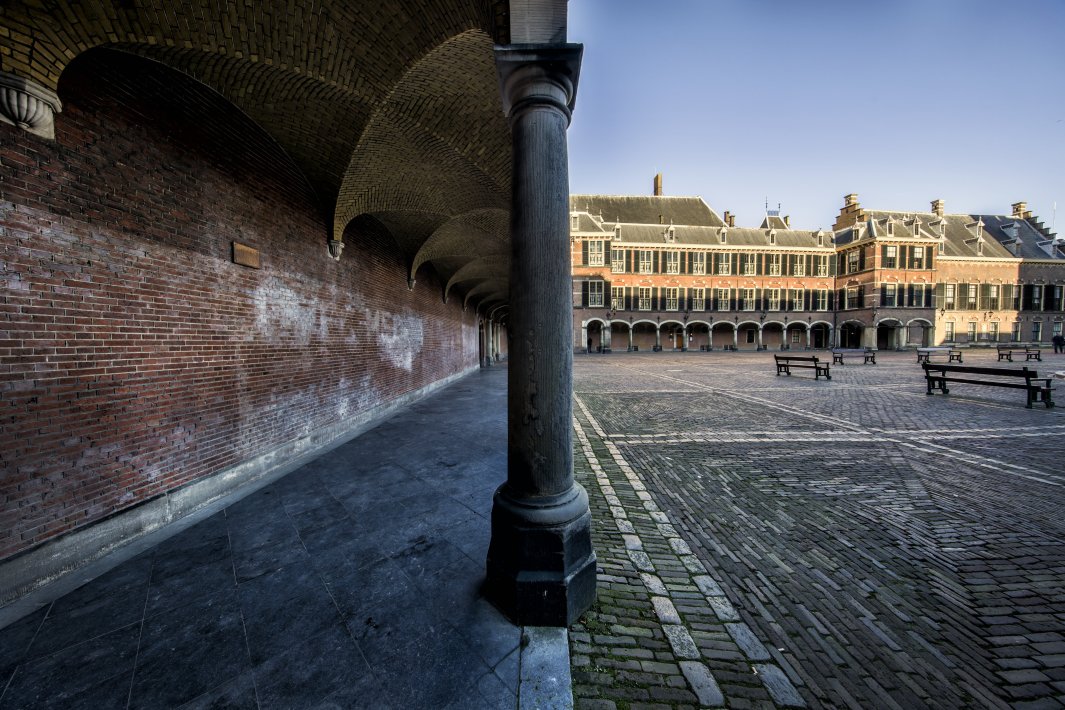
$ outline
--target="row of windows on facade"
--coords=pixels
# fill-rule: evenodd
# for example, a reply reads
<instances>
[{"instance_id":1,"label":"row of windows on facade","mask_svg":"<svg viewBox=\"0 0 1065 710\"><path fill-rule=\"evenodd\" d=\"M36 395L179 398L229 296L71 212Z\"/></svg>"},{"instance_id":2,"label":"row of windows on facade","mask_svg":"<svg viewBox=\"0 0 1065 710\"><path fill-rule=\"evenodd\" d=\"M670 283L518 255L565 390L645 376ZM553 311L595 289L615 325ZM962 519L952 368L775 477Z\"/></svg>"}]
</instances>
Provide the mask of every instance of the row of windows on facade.
<instances>
[{"instance_id":1,"label":"row of windows on facade","mask_svg":"<svg viewBox=\"0 0 1065 710\"><path fill-rule=\"evenodd\" d=\"M610 266L612 273L668 274L719 275L826 276L855 273L866 270L865 248L853 249L833 255L774 254L638 249L608 248L603 240L585 240L582 244L582 265L592 267ZM922 246L882 245L880 267L887 269L912 269L921 270L933 268L931 254Z\"/></svg>"},{"instance_id":2,"label":"row of windows on facade","mask_svg":"<svg viewBox=\"0 0 1065 710\"><path fill-rule=\"evenodd\" d=\"M867 303L865 286L859 285L836 290L824 289L635 287L610 286L608 282L597 280L582 281L581 307L604 307L608 292L612 310L719 311L733 310L744 311L831 311L838 307L843 311L875 306L889 308L936 308L939 303L944 310L991 310L1060 311L1063 307L1063 286L1052 285L938 284L880 284L878 301Z\"/></svg>"},{"instance_id":3,"label":"row of windows on facade","mask_svg":"<svg viewBox=\"0 0 1065 710\"><path fill-rule=\"evenodd\" d=\"M966 324L966 342L979 342L984 341L999 342L999 323L995 321L978 322L969 320ZM958 342L960 338L956 329L956 324L952 321L944 321L944 342ZM1045 336L1044 324L1040 321L1033 321L1031 325L1031 342L1041 342ZM1012 321L1011 326L1011 334L1010 339L1014 342L1019 342L1023 340L1023 323L1019 321ZM1052 323L1051 331L1053 336L1061 336L1063 332L1063 322L1059 320Z\"/></svg>"}]
</instances>

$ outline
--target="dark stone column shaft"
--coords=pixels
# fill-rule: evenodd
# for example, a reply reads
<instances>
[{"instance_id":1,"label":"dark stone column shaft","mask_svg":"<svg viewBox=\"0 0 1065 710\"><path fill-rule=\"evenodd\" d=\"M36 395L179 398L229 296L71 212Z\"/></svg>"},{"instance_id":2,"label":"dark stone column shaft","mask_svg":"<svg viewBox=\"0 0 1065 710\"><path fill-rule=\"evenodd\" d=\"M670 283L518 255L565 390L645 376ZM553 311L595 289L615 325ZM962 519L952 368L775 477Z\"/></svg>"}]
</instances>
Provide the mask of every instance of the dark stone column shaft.
<instances>
[{"instance_id":1,"label":"dark stone column shaft","mask_svg":"<svg viewBox=\"0 0 1065 710\"><path fill-rule=\"evenodd\" d=\"M566 139L582 48L578 45L524 45L496 48L505 110L512 124L513 148L510 291L508 397L508 479L495 495L488 565L489 594L495 603L518 624L568 626L593 603L595 591L595 558L591 548L587 493L573 480L572 399L572 313L569 238L568 169Z\"/></svg>"}]
</instances>

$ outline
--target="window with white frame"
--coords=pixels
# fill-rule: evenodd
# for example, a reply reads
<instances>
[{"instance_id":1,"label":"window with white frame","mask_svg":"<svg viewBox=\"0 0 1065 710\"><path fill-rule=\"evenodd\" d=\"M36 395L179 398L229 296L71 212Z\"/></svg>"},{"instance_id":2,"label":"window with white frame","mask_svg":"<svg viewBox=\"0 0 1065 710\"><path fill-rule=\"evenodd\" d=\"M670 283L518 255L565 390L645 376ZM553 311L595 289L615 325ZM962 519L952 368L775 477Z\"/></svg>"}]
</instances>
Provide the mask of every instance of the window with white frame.
<instances>
[{"instance_id":1,"label":"window with white frame","mask_svg":"<svg viewBox=\"0 0 1065 710\"><path fill-rule=\"evenodd\" d=\"M976 332L977 323L975 321L971 321L967 323L967 342L973 342L977 339Z\"/></svg>"},{"instance_id":2,"label":"window with white frame","mask_svg":"<svg viewBox=\"0 0 1065 710\"><path fill-rule=\"evenodd\" d=\"M1053 332L1052 330L1053 335L1063 335L1063 325L1062 321L1056 321L1053 325Z\"/></svg>"},{"instance_id":3,"label":"window with white frame","mask_svg":"<svg viewBox=\"0 0 1065 710\"><path fill-rule=\"evenodd\" d=\"M894 245L886 245L884 248L884 256L882 268L893 269L897 267L898 263L897 259L898 255L898 247Z\"/></svg>"},{"instance_id":4,"label":"window with white frame","mask_svg":"<svg viewBox=\"0 0 1065 710\"><path fill-rule=\"evenodd\" d=\"M648 274L652 273L652 251L648 250L639 250L639 273L644 274Z\"/></svg>"},{"instance_id":5,"label":"window with white frame","mask_svg":"<svg viewBox=\"0 0 1065 710\"><path fill-rule=\"evenodd\" d=\"M861 307L858 297L858 287L849 287L845 289L845 300L844 309L856 309Z\"/></svg>"},{"instance_id":6,"label":"window with white frame","mask_svg":"<svg viewBox=\"0 0 1065 710\"><path fill-rule=\"evenodd\" d=\"M1043 287L1039 284L1031 286L1031 310L1037 311L1042 310L1042 299Z\"/></svg>"},{"instance_id":7,"label":"window with white frame","mask_svg":"<svg viewBox=\"0 0 1065 710\"><path fill-rule=\"evenodd\" d=\"M716 290L717 310L730 310L730 289L726 288L718 288Z\"/></svg>"},{"instance_id":8,"label":"window with white frame","mask_svg":"<svg viewBox=\"0 0 1065 710\"><path fill-rule=\"evenodd\" d=\"M624 310L624 288L622 287L613 286L611 289L611 308L616 311Z\"/></svg>"},{"instance_id":9,"label":"window with white frame","mask_svg":"<svg viewBox=\"0 0 1065 710\"><path fill-rule=\"evenodd\" d=\"M579 230L580 224L580 219L579 215L571 215L571 230L575 231Z\"/></svg>"},{"instance_id":10,"label":"window with white frame","mask_svg":"<svg viewBox=\"0 0 1065 710\"><path fill-rule=\"evenodd\" d=\"M793 264L792 275L800 277L806 275L806 260L805 256L799 255L794 260Z\"/></svg>"},{"instance_id":11,"label":"window with white frame","mask_svg":"<svg viewBox=\"0 0 1065 710\"><path fill-rule=\"evenodd\" d=\"M956 310L956 291L957 287L956 284L944 284L944 299L943 308L947 310Z\"/></svg>"},{"instance_id":12,"label":"window with white frame","mask_svg":"<svg viewBox=\"0 0 1065 710\"><path fill-rule=\"evenodd\" d=\"M776 276L781 275L782 254L771 254L769 257L769 275Z\"/></svg>"},{"instance_id":13,"label":"window with white frame","mask_svg":"<svg viewBox=\"0 0 1065 710\"><path fill-rule=\"evenodd\" d=\"M589 307L602 307L604 304L604 281L589 281L588 284L589 288L588 303Z\"/></svg>"},{"instance_id":14,"label":"window with white frame","mask_svg":"<svg viewBox=\"0 0 1065 710\"><path fill-rule=\"evenodd\" d=\"M604 242L601 240L590 240L587 242L588 248L588 266L602 266L605 264L604 253Z\"/></svg>"},{"instance_id":15,"label":"window with white frame","mask_svg":"<svg viewBox=\"0 0 1065 710\"><path fill-rule=\"evenodd\" d=\"M1021 323L1018 321L1012 324L1011 333L1011 342L1019 342L1021 338Z\"/></svg>"},{"instance_id":16,"label":"window with white frame","mask_svg":"<svg viewBox=\"0 0 1065 710\"><path fill-rule=\"evenodd\" d=\"M999 336L999 324L996 320L988 324L988 335L989 339L993 342L998 342Z\"/></svg>"},{"instance_id":17,"label":"window with white frame","mask_svg":"<svg viewBox=\"0 0 1065 710\"><path fill-rule=\"evenodd\" d=\"M757 254L741 254L742 266L741 274L745 275L755 275L756 271L756 262Z\"/></svg>"},{"instance_id":18,"label":"window with white frame","mask_svg":"<svg viewBox=\"0 0 1065 710\"><path fill-rule=\"evenodd\" d=\"M621 249L611 249L611 269L612 273L625 273L625 252Z\"/></svg>"},{"instance_id":19,"label":"window with white frame","mask_svg":"<svg viewBox=\"0 0 1065 710\"><path fill-rule=\"evenodd\" d=\"M666 301L665 310L674 311L679 310L679 288L670 287L665 289Z\"/></svg>"},{"instance_id":20,"label":"window with white frame","mask_svg":"<svg viewBox=\"0 0 1065 710\"><path fill-rule=\"evenodd\" d=\"M768 310L773 311L777 311L781 310L780 289L773 288L775 289L767 289Z\"/></svg>"},{"instance_id":21,"label":"window with white frame","mask_svg":"<svg viewBox=\"0 0 1065 710\"><path fill-rule=\"evenodd\" d=\"M911 257L914 269L925 269L925 247L921 246L915 246L911 248Z\"/></svg>"},{"instance_id":22,"label":"window with white frame","mask_svg":"<svg viewBox=\"0 0 1065 710\"><path fill-rule=\"evenodd\" d=\"M705 289L701 288L694 288L690 290L691 302L691 309L697 311L701 311L705 310Z\"/></svg>"},{"instance_id":23,"label":"window with white frame","mask_svg":"<svg viewBox=\"0 0 1065 710\"><path fill-rule=\"evenodd\" d=\"M789 311L802 310L804 306L804 289L790 289L789 302L787 307Z\"/></svg>"},{"instance_id":24,"label":"window with white frame","mask_svg":"<svg viewBox=\"0 0 1065 710\"><path fill-rule=\"evenodd\" d=\"M829 272L829 255L817 256L816 275L820 277L827 276Z\"/></svg>"},{"instance_id":25,"label":"window with white frame","mask_svg":"<svg viewBox=\"0 0 1065 710\"><path fill-rule=\"evenodd\" d=\"M847 253L847 273L856 273L859 269L860 259L859 250L853 250Z\"/></svg>"},{"instance_id":26,"label":"window with white frame","mask_svg":"<svg viewBox=\"0 0 1065 710\"><path fill-rule=\"evenodd\" d=\"M741 289L741 297L740 310L748 311L752 311L756 309L755 289L751 288L747 289Z\"/></svg>"},{"instance_id":27,"label":"window with white frame","mask_svg":"<svg viewBox=\"0 0 1065 710\"><path fill-rule=\"evenodd\" d=\"M977 308L979 285L977 284L968 284L966 298L966 308L970 310L974 310Z\"/></svg>"},{"instance_id":28,"label":"window with white frame","mask_svg":"<svg viewBox=\"0 0 1065 710\"><path fill-rule=\"evenodd\" d=\"M732 255L727 253L718 254L717 271L717 275L730 275L731 271Z\"/></svg>"},{"instance_id":29,"label":"window with white frame","mask_svg":"<svg viewBox=\"0 0 1065 710\"><path fill-rule=\"evenodd\" d=\"M692 273L698 275L704 275L706 272L706 254L703 252L694 252L691 254L692 264Z\"/></svg>"},{"instance_id":30,"label":"window with white frame","mask_svg":"<svg viewBox=\"0 0 1065 710\"><path fill-rule=\"evenodd\" d=\"M991 284L988 288L988 298L987 309L993 311L999 309L1000 295L1000 289L999 285Z\"/></svg>"},{"instance_id":31,"label":"window with white frame","mask_svg":"<svg viewBox=\"0 0 1065 710\"><path fill-rule=\"evenodd\" d=\"M898 285L889 283L884 285L884 306L889 307L894 307L898 305L897 301L898 289Z\"/></svg>"},{"instance_id":32,"label":"window with white frame","mask_svg":"<svg viewBox=\"0 0 1065 710\"><path fill-rule=\"evenodd\" d=\"M949 321L944 324L944 340L947 342L954 342L955 338L955 326L954 322Z\"/></svg>"},{"instance_id":33,"label":"window with white frame","mask_svg":"<svg viewBox=\"0 0 1065 710\"><path fill-rule=\"evenodd\" d=\"M676 251L669 251L665 252L666 264L666 274L680 274L680 253Z\"/></svg>"},{"instance_id":34,"label":"window with white frame","mask_svg":"<svg viewBox=\"0 0 1065 710\"><path fill-rule=\"evenodd\" d=\"M813 310L818 311L828 311L829 295L829 291L826 289L819 289L814 292L813 305L814 306Z\"/></svg>"},{"instance_id":35,"label":"window with white frame","mask_svg":"<svg viewBox=\"0 0 1065 710\"><path fill-rule=\"evenodd\" d=\"M639 287L638 292L638 308L642 311L649 311L651 308L651 287Z\"/></svg>"},{"instance_id":36,"label":"window with white frame","mask_svg":"<svg viewBox=\"0 0 1065 710\"><path fill-rule=\"evenodd\" d=\"M1042 322L1037 321L1032 324L1032 342L1036 343L1041 342L1042 338Z\"/></svg>"}]
</instances>

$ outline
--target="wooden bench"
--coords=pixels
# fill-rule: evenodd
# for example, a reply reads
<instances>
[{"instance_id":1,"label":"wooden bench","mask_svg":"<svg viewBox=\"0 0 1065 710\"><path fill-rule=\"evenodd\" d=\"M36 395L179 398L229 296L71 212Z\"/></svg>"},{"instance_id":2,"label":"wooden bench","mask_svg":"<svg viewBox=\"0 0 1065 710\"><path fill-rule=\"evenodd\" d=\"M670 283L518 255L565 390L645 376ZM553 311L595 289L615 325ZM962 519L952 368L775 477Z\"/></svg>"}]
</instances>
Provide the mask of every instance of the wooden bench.
<instances>
[{"instance_id":1,"label":"wooden bench","mask_svg":"<svg viewBox=\"0 0 1065 710\"><path fill-rule=\"evenodd\" d=\"M922 348L917 348L917 363L926 363L931 362L931 357L941 357L946 356L948 362L954 362L963 363L962 351L957 349L945 347L926 347Z\"/></svg>"},{"instance_id":2,"label":"wooden bench","mask_svg":"<svg viewBox=\"0 0 1065 710\"><path fill-rule=\"evenodd\" d=\"M1035 360L1041 362L1041 350L1035 347L1025 346L997 345L998 361L1006 360L1012 363L1015 353L1019 358L1020 354L1025 356L1025 361L1030 361Z\"/></svg>"},{"instance_id":3,"label":"wooden bench","mask_svg":"<svg viewBox=\"0 0 1065 710\"><path fill-rule=\"evenodd\" d=\"M831 377L828 363L821 363L816 356L786 356L774 355L776 363L776 375L778 376L782 373L791 376L791 368L795 367L799 368L814 369L815 373L815 381L822 375L831 381Z\"/></svg>"},{"instance_id":4,"label":"wooden bench","mask_svg":"<svg viewBox=\"0 0 1065 710\"><path fill-rule=\"evenodd\" d=\"M1019 369L991 367L980 367L945 364L931 364L926 362L922 364L925 373L928 395L932 395L937 388L944 394L949 394L947 382L973 384L1026 390L1027 396L1026 408L1032 408L1034 401L1042 401L1048 409L1053 407L1051 382L1052 378L1048 377L1039 378L1035 370L1029 370L1026 366ZM983 379L976 379L972 376L983 376ZM1022 377L1024 382L1019 382Z\"/></svg>"},{"instance_id":5,"label":"wooden bench","mask_svg":"<svg viewBox=\"0 0 1065 710\"><path fill-rule=\"evenodd\" d=\"M857 356L862 355L864 358L863 364L876 364L876 352L869 347L864 349L832 349L833 360L833 364L837 364L844 365L844 355Z\"/></svg>"}]
</instances>

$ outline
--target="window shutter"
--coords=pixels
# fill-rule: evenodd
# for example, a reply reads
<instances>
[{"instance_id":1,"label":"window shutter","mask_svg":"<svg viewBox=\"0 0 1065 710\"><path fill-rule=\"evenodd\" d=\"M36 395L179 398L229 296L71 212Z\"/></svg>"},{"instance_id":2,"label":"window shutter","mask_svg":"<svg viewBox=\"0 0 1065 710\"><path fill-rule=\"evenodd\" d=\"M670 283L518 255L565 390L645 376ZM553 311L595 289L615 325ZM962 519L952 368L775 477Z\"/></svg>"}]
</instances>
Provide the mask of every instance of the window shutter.
<instances>
[{"instance_id":1,"label":"window shutter","mask_svg":"<svg viewBox=\"0 0 1065 710\"><path fill-rule=\"evenodd\" d=\"M738 252L731 255L732 266L731 273L735 275L739 274L740 267L739 264L739 256Z\"/></svg>"},{"instance_id":2,"label":"window shutter","mask_svg":"<svg viewBox=\"0 0 1065 710\"><path fill-rule=\"evenodd\" d=\"M858 297L858 308L864 308L866 304L865 303L865 285L859 285L858 288L857 299Z\"/></svg>"},{"instance_id":3,"label":"window shutter","mask_svg":"<svg viewBox=\"0 0 1065 710\"><path fill-rule=\"evenodd\" d=\"M589 261L588 254L589 250L588 241L586 240L582 240L582 265L588 265Z\"/></svg>"},{"instance_id":4,"label":"window shutter","mask_svg":"<svg viewBox=\"0 0 1065 710\"><path fill-rule=\"evenodd\" d=\"M966 283L961 283L957 285L956 300L956 308L959 310L968 310L968 294L969 285Z\"/></svg>"},{"instance_id":5,"label":"window shutter","mask_svg":"<svg viewBox=\"0 0 1065 710\"><path fill-rule=\"evenodd\" d=\"M632 305L632 287L625 287L624 292L624 308L627 312L633 310Z\"/></svg>"},{"instance_id":6,"label":"window shutter","mask_svg":"<svg viewBox=\"0 0 1065 710\"><path fill-rule=\"evenodd\" d=\"M832 255L827 255L827 259L829 272L829 275L834 276L839 273L838 264L838 258L833 258Z\"/></svg>"},{"instance_id":7,"label":"window shutter","mask_svg":"<svg viewBox=\"0 0 1065 710\"><path fill-rule=\"evenodd\" d=\"M880 306L883 307L887 305L887 293L886 284L881 284L880 289Z\"/></svg>"},{"instance_id":8,"label":"window shutter","mask_svg":"<svg viewBox=\"0 0 1065 710\"><path fill-rule=\"evenodd\" d=\"M651 304L652 310L659 311L659 288L655 286L652 290L652 299Z\"/></svg>"},{"instance_id":9,"label":"window shutter","mask_svg":"<svg viewBox=\"0 0 1065 710\"><path fill-rule=\"evenodd\" d=\"M881 245L881 262L882 268L887 258L887 245Z\"/></svg>"},{"instance_id":10,"label":"window shutter","mask_svg":"<svg viewBox=\"0 0 1065 710\"><path fill-rule=\"evenodd\" d=\"M803 302L803 310L807 311L811 310L811 300L812 292L808 290L804 290L802 304Z\"/></svg>"},{"instance_id":11,"label":"window shutter","mask_svg":"<svg viewBox=\"0 0 1065 710\"><path fill-rule=\"evenodd\" d=\"M990 296L990 284L981 284L979 288L978 299L978 308L981 310L987 310Z\"/></svg>"},{"instance_id":12,"label":"window shutter","mask_svg":"<svg viewBox=\"0 0 1065 710\"><path fill-rule=\"evenodd\" d=\"M906 306L908 307L912 307L915 305L914 294L914 285L912 284L907 285Z\"/></svg>"},{"instance_id":13,"label":"window shutter","mask_svg":"<svg viewBox=\"0 0 1065 710\"><path fill-rule=\"evenodd\" d=\"M764 271L763 264L763 254L754 254L755 270L755 275L763 275Z\"/></svg>"},{"instance_id":14,"label":"window shutter","mask_svg":"<svg viewBox=\"0 0 1065 710\"><path fill-rule=\"evenodd\" d=\"M608 242L604 244L604 264L607 266L611 266L611 262L612 252L611 244Z\"/></svg>"},{"instance_id":15,"label":"window shutter","mask_svg":"<svg viewBox=\"0 0 1065 710\"><path fill-rule=\"evenodd\" d=\"M728 289L729 299L729 310L733 311L738 310L738 306L737 302L738 298L737 290L732 288Z\"/></svg>"},{"instance_id":16,"label":"window shutter","mask_svg":"<svg viewBox=\"0 0 1065 710\"><path fill-rule=\"evenodd\" d=\"M933 254L934 250L929 246L925 251L925 262L924 268L930 270L933 268L933 261L934 257Z\"/></svg>"},{"instance_id":17,"label":"window shutter","mask_svg":"<svg viewBox=\"0 0 1065 710\"><path fill-rule=\"evenodd\" d=\"M813 255L808 255L804 257L806 261L806 268L805 272L807 276L814 276L814 259Z\"/></svg>"},{"instance_id":18,"label":"window shutter","mask_svg":"<svg viewBox=\"0 0 1065 710\"><path fill-rule=\"evenodd\" d=\"M589 298L589 282L586 281L582 281L582 291L581 306L587 309Z\"/></svg>"},{"instance_id":19,"label":"window shutter","mask_svg":"<svg viewBox=\"0 0 1065 710\"><path fill-rule=\"evenodd\" d=\"M661 273L659 267L659 252L656 250L652 252L652 273Z\"/></svg>"},{"instance_id":20,"label":"window shutter","mask_svg":"<svg viewBox=\"0 0 1065 710\"><path fill-rule=\"evenodd\" d=\"M635 273L634 254L634 250L629 249L625 251L627 265L625 269L627 273Z\"/></svg>"},{"instance_id":21,"label":"window shutter","mask_svg":"<svg viewBox=\"0 0 1065 710\"><path fill-rule=\"evenodd\" d=\"M828 298L828 310L831 311L836 309L835 301L836 301L835 297L835 293L833 290L829 289L827 294Z\"/></svg>"},{"instance_id":22,"label":"window shutter","mask_svg":"<svg viewBox=\"0 0 1065 710\"><path fill-rule=\"evenodd\" d=\"M865 271L865 263L866 249L862 246L859 250L859 271Z\"/></svg>"}]
</instances>

